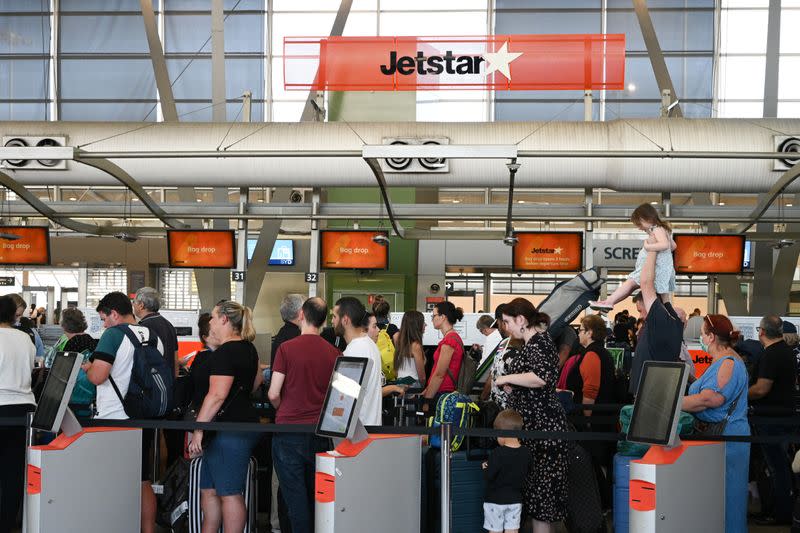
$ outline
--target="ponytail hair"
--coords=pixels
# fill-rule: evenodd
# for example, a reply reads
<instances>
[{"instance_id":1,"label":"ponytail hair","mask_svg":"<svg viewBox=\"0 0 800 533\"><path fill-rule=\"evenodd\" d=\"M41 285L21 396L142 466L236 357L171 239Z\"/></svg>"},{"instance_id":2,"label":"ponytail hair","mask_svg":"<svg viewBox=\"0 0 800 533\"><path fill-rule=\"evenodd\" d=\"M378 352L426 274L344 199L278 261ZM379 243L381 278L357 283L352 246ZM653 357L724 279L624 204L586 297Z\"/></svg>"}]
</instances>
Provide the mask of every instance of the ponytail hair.
<instances>
[{"instance_id":1,"label":"ponytail hair","mask_svg":"<svg viewBox=\"0 0 800 533\"><path fill-rule=\"evenodd\" d=\"M633 224L644 223L644 222L652 224L654 226L662 226L666 231L670 232L672 231L672 227L670 223L662 219L657 209L649 203L643 203L634 210L631 216L631 221Z\"/></svg>"},{"instance_id":2,"label":"ponytail hair","mask_svg":"<svg viewBox=\"0 0 800 533\"><path fill-rule=\"evenodd\" d=\"M216 304L220 314L226 316L231 324L234 330L238 332L242 339L251 342L255 339L256 331L253 325L252 310L248 307L231 300L227 300Z\"/></svg>"},{"instance_id":3,"label":"ponytail hair","mask_svg":"<svg viewBox=\"0 0 800 533\"><path fill-rule=\"evenodd\" d=\"M547 314L539 312L533 304L526 299L518 297L506 304L502 314L512 317L523 316L527 321L529 327L547 328L550 324L550 318Z\"/></svg>"},{"instance_id":4,"label":"ponytail hair","mask_svg":"<svg viewBox=\"0 0 800 533\"><path fill-rule=\"evenodd\" d=\"M740 339L741 333L737 330L735 330L733 325L727 316L719 314L713 314L704 316L704 329L709 333L713 334L716 338L718 343L724 346L731 347L735 346Z\"/></svg>"}]
</instances>

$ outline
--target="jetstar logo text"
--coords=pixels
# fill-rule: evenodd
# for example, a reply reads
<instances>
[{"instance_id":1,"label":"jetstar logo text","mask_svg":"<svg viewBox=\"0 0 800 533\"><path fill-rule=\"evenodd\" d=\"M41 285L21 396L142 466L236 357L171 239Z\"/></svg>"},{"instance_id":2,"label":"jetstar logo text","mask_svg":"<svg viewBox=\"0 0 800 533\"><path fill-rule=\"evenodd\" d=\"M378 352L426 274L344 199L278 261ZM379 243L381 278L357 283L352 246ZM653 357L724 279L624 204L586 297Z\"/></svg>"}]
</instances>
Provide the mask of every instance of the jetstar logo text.
<instances>
[{"instance_id":1,"label":"jetstar logo text","mask_svg":"<svg viewBox=\"0 0 800 533\"><path fill-rule=\"evenodd\" d=\"M625 38L622 34L581 34L577 35L503 35L468 37L284 37L284 86L286 90L349 91L385 91L465 89L524 90L624 90Z\"/></svg>"}]
</instances>

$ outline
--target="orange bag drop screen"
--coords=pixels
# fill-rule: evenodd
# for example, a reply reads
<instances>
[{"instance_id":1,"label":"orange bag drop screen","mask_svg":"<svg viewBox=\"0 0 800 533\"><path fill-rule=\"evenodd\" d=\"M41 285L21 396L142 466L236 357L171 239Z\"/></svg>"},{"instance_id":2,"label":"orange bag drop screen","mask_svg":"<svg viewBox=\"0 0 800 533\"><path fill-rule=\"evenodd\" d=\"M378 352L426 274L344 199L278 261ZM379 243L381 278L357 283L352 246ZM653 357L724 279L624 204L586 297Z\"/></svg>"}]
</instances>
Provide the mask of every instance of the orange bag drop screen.
<instances>
[{"instance_id":1,"label":"orange bag drop screen","mask_svg":"<svg viewBox=\"0 0 800 533\"><path fill-rule=\"evenodd\" d=\"M366 231L322 231L321 238L320 267L324 269L348 269L371 270L384 270L388 268L388 246L384 246L374 242L373 238L378 232L386 236L386 232Z\"/></svg>"},{"instance_id":2,"label":"orange bag drop screen","mask_svg":"<svg viewBox=\"0 0 800 533\"><path fill-rule=\"evenodd\" d=\"M550 272L576 272L582 270L583 262L583 235L579 232L537 232L533 233L514 233L518 240L513 251L513 271Z\"/></svg>"},{"instance_id":3,"label":"orange bag drop screen","mask_svg":"<svg viewBox=\"0 0 800 533\"><path fill-rule=\"evenodd\" d=\"M738 273L742 272L745 243L745 236L741 235L675 235L674 239L677 245L674 256L674 262L676 273L683 274L719 274Z\"/></svg>"},{"instance_id":4,"label":"orange bag drop screen","mask_svg":"<svg viewBox=\"0 0 800 533\"><path fill-rule=\"evenodd\" d=\"M49 229L45 227L23 226L2 226L0 230L3 234L19 236L20 238L14 240L6 239L0 239L0 264L15 265L50 265Z\"/></svg>"},{"instance_id":5,"label":"orange bag drop screen","mask_svg":"<svg viewBox=\"0 0 800 533\"><path fill-rule=\"evenodd\" d=\"M180 230L168 230L167 235L168 240L169 264L170 268L219 268L228 269L235 268L235 239L233 231L225 230L210 230L202 231Z\"/></svg>"}]
</instances>

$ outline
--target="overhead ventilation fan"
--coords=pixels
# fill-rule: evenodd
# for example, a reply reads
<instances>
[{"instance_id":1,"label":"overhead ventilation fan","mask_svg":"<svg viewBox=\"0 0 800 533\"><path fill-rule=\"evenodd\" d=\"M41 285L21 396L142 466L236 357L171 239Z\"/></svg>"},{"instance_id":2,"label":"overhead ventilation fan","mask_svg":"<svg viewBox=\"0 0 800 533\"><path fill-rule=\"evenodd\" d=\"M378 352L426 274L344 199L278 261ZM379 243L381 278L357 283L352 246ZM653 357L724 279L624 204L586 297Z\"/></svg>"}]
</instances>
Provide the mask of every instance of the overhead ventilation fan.
<instances>
[{"instance_id":1,"label":"overhead ventilation fan","mask_svg":"<svg viewBox=\"0 0 800 533\"><path fill-rule=\"evenodd\" d=\"M788 157L781 159L774 160L773 170L778 170L783 171L787 170L799 162L800 162L800 136L775 136L775 148L777 152L788 154Z\"/></svg>"},{"instance_id":2,"label":"overhead ventilation fan","mask_svg":"<svg viewBox=\"0 0 800 533\"><path fill-rule=\"evenodd\" d=\"M402 171L408 168L412 162L412 158L386 158L386 163L390 168L396 171ZM390 143L392 145L407 145L407 142L398 140Z\"/></svg>"},{"instance_id":3,"label":"overhead ventilation fan","mask_svg":"<svg viewBox=\"0 0 800 533\"><path fill-rule=\"evenodd\" d=\"M21 138L12 138L4 143L4 147L25 147L29 146L25 139ZM21 168L26 166L30 162L27 160L9 160L4 160L5 166L13 168Z\"/></svg>"},{"instance_id":4,"label":"overhead ventilation fan","mask_svg":"<svg viewBox=\"0 0 800 533\"><path fill-rule=\"evenodd\" d=\"M420 158L419 163L425 168L429 170L438 170L445 166L445 158ZM430 140L423 143L425 145L441 145L436 141Z\"/></svg>"}]
</instances>

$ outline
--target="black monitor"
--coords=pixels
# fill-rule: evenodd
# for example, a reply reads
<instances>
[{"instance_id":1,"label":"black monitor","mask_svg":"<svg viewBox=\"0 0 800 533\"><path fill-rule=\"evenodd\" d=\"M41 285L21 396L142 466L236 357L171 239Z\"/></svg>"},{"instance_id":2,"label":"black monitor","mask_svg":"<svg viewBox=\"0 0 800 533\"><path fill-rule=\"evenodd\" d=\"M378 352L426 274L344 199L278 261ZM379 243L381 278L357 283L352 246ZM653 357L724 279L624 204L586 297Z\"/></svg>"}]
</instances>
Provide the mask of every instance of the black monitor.
<instances>
[{"instance_id":1,"label":"black monitor","mask_svg":"<svg viewBox=\"0 0 800 533\"><path fill-rule=\"evenodd\" d=\"M77 352L57 352L50 369L32 421L32 428L44 431L58 432L61 427L83 359L83 355Z\"/></svg>"},{"instance_id":2,"label":"black monitor","mask_svg":"<svg viewBox=\"0 0 800 533\"><path fill-rule=\"evenodd\" d=\"M372 361L366 358L341 356L337 359L334 368L316 429L318 435L341 439L354 439L359 421L359 413L363 397L364 386L370 372Z\"/></svg>"},{"instance_id":3,"label":"black monitor","mask_svg":"<svg viewBox=\"0 0 800 533\"><path fill-rule=\"evenodd\" d=\"M647 361L643 366L634 404L633 412L627 436L627 441L665 446L675 446L679 443L677 433L682 401L688 377L687 366L682 362L669 362Z\"/></svg>"}]
</instances>

